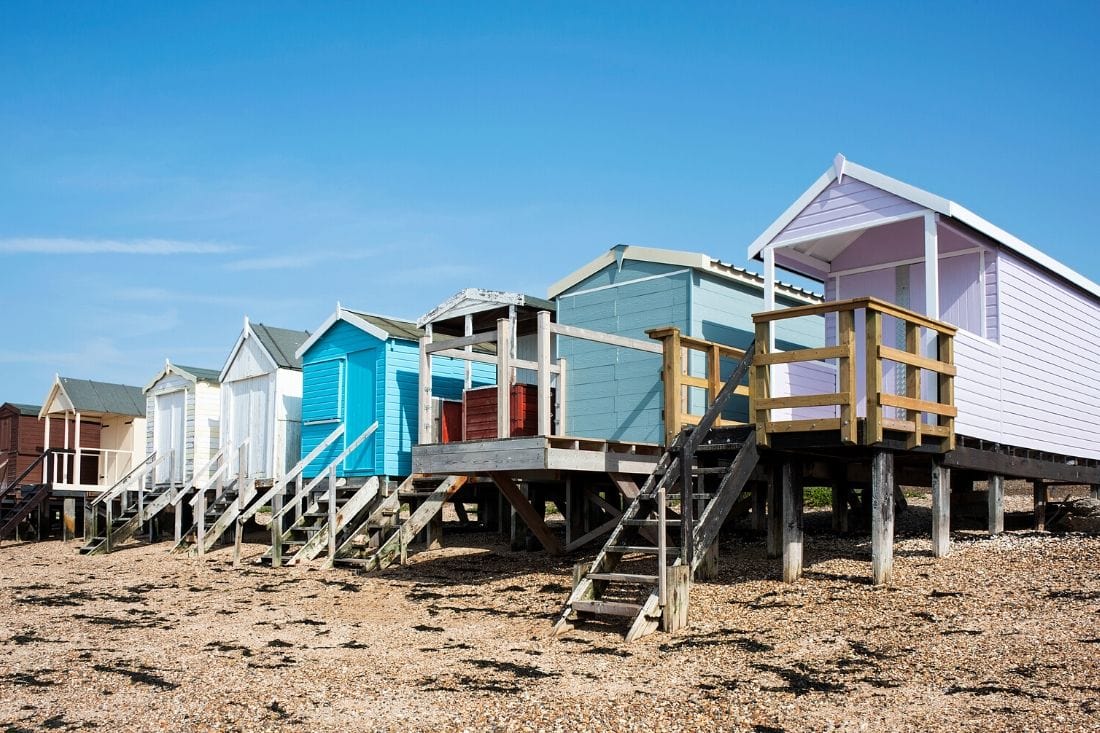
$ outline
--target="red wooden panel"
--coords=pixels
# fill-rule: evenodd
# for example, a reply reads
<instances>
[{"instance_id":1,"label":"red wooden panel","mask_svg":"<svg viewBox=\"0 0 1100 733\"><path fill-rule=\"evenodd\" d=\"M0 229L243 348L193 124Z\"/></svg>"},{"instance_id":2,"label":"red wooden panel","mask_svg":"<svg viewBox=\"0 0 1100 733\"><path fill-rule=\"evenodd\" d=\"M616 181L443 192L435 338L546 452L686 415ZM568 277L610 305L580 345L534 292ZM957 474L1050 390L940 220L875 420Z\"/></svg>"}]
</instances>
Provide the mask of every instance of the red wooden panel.
<instances>
[{"instance_id":1,"label":"red wooden panel","mask_svg":"<svg viewBox=\"0 0 1100 733\"><path fill-rule=\"evenodd\" d=\"M446 443L463 441L463 403L459 401L443 401L441 407L441 442Z\"/></svg>"},{"instance_id":2,"label":"red wooden panel","mask_svg":"<svg viewBox=\"0 0 1100 733\"><path fill-rule=\"evenodd\" d=\"M488 387L468 390L464 393L463 401L464 417L464 440L483 440L497 438L497 399L498 391L496 387ZM511 394L510 425L512 437L533 436L538 434L538 394L536 385L524 384L512 385Z\"/></svg>"}]
</instances>

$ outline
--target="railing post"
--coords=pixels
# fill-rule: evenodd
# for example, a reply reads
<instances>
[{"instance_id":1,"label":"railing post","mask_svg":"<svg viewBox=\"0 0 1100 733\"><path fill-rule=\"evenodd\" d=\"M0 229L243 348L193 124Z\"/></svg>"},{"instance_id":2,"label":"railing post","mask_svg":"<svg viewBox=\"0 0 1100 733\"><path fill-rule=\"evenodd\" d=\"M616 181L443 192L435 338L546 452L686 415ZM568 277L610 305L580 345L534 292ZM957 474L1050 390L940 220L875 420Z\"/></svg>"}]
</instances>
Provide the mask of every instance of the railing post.
<instances>
[{"instance_id":1,"label":"railing post","mask_svg":"<svg viewBox=\"0 0 1100 733\"><path fill-rule=\"evenodd\" d=\"M336 525L337 521L336 484L336 469L335 465L330 465L329 470L328 501L328 541L329 557L331 561L335 558L336 546Z\"/></svg>"},{"instance_id":2,"label":"railing post","mask_svg":"<svg viewBox=\"0 0 1100 733\"><path fill-rule=\"evenodd\" d=\"M681 462L681 549L680 556L687 567L692 568L694 552L694 503L695 483L693 470L694 456L690 440L684 440L680 458Z\"/></svg>"},{"instance_id":3,"label":"railing post","mask_svg":"<svg viewBox=\"0 0 1100 733\"><path fill-rule=\"evenodd\" d=\"M954 406L954 376L947 374L938 374L938 400L942 405ZM953 335L940 332L937 336L937 356L940 361L954 365L953 350ZM941 416L938 421L948 428L948 435L945 440L946 450L955 450L955 418L950 416Z\"/></svg>"},{"instance_id":4,"label":"railing post","mask_svg":"<svg viewBox=\"0 0 1100 733\"><path fill-rule=\"evenodd\" d=\"M879 396L882 392L882 366L878 348L882 342L882 315L869 304L866 308L866 331L865 335L866 357L866 416L864 444L877 444L883 440L882 407L879 401Z\"/></svg>"},{"instance_id":5,"label":"railing post","mask_svg":"<svg viewBox=\"0 0 1100 733\"><path fill-rule=\"evenodd\" d=\"M282 563L282 550L283 518L281 514L283 506L284 497L282 492L275 494L272 498L272 516L271 531L272 535L271 556L271 563L273 568L281 567Z\"/></svg>"},{"instance_id":6,"label":"railing post","mask_svg":"<svg viewBox=\"0 0 1100 733\"><path fill-rule=\"evenodd\" d=\"M426 335L420 338L419 362L418 419L418 444L425 445L433 443L432 394L431 355L427 350L432 341L432 336Z\"/></svg>"},{"instance_id":7,"label":"railing post","mask_svg":"<svg viewBox=\"0 0 1100 733\"><path fill-rule=\"evenodd\" d=\"M762 401L770 398L770 368L765 358L770 352L771 325L770 321L762 321L755 324L755 352L750 381L751 402L750 407L750 419L756 423L757 444L764 447L769 445L768 427L769 417L769 410L760 408Z\"/></svg>"},{"instance_id":8,"label":"railing post","mask_svg":"<svg viewBox=\"0 0 1100 733\"><path fill-rule=\"evenodd\" d=\"M708 405L715 401L723 385L721 377L721 356L720 345L716 343L712 343L707 355L708 359L707 371L709 384L708 393ZM723 423L720 415L715 424L719 426Z\"/></svg>"},{"instance_id":9,"label":"railing post","mask_svg":"<svg viewBox=\"0 0 1100 733\"><path fill-rule=\"evenodd\" d=\"M105 541L107 552L112 552L113 518L113 506L114 502L111 498L106 501L106 514Z\"/></svg>"},{"instance_id":10,"label":"railing post","mask_svg":"<svg viewBox=\"0 0 1100 733\"><path fill-rule=\"evenodd\" d=\"M661 483L657 491L658 514L658 599L660 607L664 609L667 603L667 497L665 484Z\"/></svg>"},{"instance_id":11,"label":"railing post","mask_svg":"<svg viewBox=\"0 0 1100 733\"><path fill-rule=\"evenodd\" d=\"M921 368L914 365L906 365L906 396L919 402L922 398L921 387ZM912 449L921 445L921 434L923 414L920 410L906 410L906 418L913 423L914 431L907 437L907 448ZM920 356L921 350L920 327L915 323L906 321L905 328L906 351L913 355Z\"/></svg>"},{"instance_id":12,"label":"railing post","mask_svg":"<svg viewBox=\"0 0 1100 733\"><path fill-rule=\"evenodd\" d=\"M845 354L840 359L838 392L844 397L840 406L841 438L844 443L853 444L858 441L858 421L856 409L858 391L856 375L856 352L854 318L854 310L843 310L838 313L838 324L840 345L844 348Z\"/></svg>"},{"instance_id":13,"label":"railing post","mask_svg":"<svg viewBox=\"0 0 1100 733\"><path fill-rule=\"evenodd\" d=\"M205 544L204 540L205 530L206 500L206 492L205 487L198 492L195 508L196 516L196 542L198 550L198 554L201 558L205 553Z\"/></svg>"},{"instance_id":14,"label":"railing post","mask_svg":"<svg viewBox=\"0 0 1100 733\"><path fill-rule=\"evenodd\" d=\"M537 379L538 407L538 435L549 436L552 430L551 397L551 346L550 315L549 311L538 311L537 316L537 362L538 366Z\"/></svg>"},{"instance_id":15,"label":"railing post","mask_svg":"<svg viewBox=\"0 0 1100 733\"><path fill-rule=\"evenodd\" d=\"M511 325L509 319L497 319L497 339L498 361L497 379L498 383L497 406L497 438L502 439L511 437L511 388L512 378L511 355Z\"/></svg>"},{"instance_id":16,"label":"railing post","mask_svg":"<svg viewBox=\"0 0 1100 733\"><path fill-rule=\"evenodd\" d=\"M555 395L555 406L554 410L556 427L555 435L565 435L567 432L566 398L567 382L567 359L563 358L557 359L558 365L557 385Z\"/></svg>"},{"instance_id":17,"label":"railing post","mask_svg":"<svg viewBox=\"0 0 1100 733\"><path fill-rule=\"evenodd\" d=\"M664 413L664 429L665 445L670 446L674 443L682 428L680 402L681 393L680 376L682 372L680 334L680 330L672 327L662 339L663 349L663 366L662 370Z\"/></svg>"}]
</instances>

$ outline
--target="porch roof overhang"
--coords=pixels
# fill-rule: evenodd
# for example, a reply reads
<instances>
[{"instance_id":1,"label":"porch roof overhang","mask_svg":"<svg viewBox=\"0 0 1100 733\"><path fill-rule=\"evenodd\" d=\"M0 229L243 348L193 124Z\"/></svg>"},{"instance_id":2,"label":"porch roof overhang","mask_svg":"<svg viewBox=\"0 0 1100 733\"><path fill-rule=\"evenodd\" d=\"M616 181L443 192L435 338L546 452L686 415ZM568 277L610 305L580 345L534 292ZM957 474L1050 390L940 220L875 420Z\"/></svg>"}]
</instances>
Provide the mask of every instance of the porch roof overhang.
<instances>
[{"instance_id":1,"label":"porch roof overhang","mask_svg":"<svg viewBox=\"0 0 1100 733\"><path fill-rule=\"evenodd\" d=\"M516 315L517 335L533 331L538 312L545 310L555 315L557 305L551 301L521 293L468 288L455 294L419 318L416 323L420 329L430 325L434 333L456 336L464 335L466 317L470 316L474 333L494 329L499 318L509 318L513 310Z\"/></svg>"},{"instance_id":2,"label":"porch roof overhang","mask_svg":"<svg viewBox=\"0 0 1100 733\"><path fill-rule=\"evenodd\" d=\"M847 160L839 154L831 166L748 247L748 259L765 260L764 251L770 249L777 255L777 263L785 269L810 277L818 278L829 271L831 262L869 228L887 225L911 219L938 215L941 221L952 221L988 237L994 243L1031 261L1096 298L1100 298L1100 285L957 203ZM781 237L785 229L821 194L835 181L841 181L846 177L856 179L902 199L912 205L899 207L892 215L881 217L870 223L860 223L817 232L801 237Z\"/></svg>"},{"instance_id":3,"label":"porch roof overhang","mask_svg":"<svg viewBox=\"0 0 1100 733\"><path fill-rule=\"evenodd\" d=\"M78 413L83 417L104 419L114 417L145 418L145 401L140 387L64 377L57 375L38 415L40 419L52 415L63 415L69 413Z\"/></svg>"}]
</instances>

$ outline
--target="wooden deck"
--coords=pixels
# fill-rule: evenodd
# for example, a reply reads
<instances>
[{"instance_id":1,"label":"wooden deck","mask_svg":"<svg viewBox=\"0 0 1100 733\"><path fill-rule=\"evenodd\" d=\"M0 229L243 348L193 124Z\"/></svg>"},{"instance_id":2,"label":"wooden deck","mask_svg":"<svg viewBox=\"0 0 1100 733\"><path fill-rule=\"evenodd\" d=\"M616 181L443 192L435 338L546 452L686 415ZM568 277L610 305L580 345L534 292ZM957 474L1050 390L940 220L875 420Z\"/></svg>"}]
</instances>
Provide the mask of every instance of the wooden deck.
<instances>
[{"instance_id":1,"label":"wooden deck","mask_svg":"<svg viewBox=\"0 0 1100 733\"><path fill-rule=\"evenodd\" d=\"M527 437L424 445L413 447L413 471L422 474L481 474L497 472L542 475L573 471L635 475L650 475L660 455L660 446L648 443L627 443L560 436Z\"/></svg>"}]
</instances>

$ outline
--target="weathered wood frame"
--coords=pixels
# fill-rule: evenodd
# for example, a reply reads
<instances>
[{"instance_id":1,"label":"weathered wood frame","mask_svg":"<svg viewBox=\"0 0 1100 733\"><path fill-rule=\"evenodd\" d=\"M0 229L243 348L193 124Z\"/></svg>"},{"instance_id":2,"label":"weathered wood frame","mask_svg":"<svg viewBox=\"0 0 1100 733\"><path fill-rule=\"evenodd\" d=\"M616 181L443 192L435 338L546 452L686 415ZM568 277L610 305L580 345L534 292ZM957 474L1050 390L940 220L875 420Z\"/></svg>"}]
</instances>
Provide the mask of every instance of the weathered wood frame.
<instances>
[{"instance_id":1,"label":"weathered wood frame","mask_svg":"<svg viewBox=\"0 0 1100 733\"><path fill-rule=\"evenodd\" d=\"M721 374L721 362L723 358L731 359L736 363L745 355L744 351L727 345L696 338L684 336L677 327L665 327L645 331L650 338L660 341L663 359L662 376L664 399L663 407L664 423L664 445L671 445L684 426L698 424L703 415L690 413L690 387L706 390L706 406L712 404L724 384ZM706 377L689 375L692 353L700 353L705 357ZM746 423L718 418L715 427L738 426ZM742 385L735 390L736 395L750 397L750 386Z\"/></svg>"},{"instance_id":2,"label":"weathered wood frame","mask_svg":"<svg viewBox=\"0 0 1100 733\"><path fill-rule=\"evenodd\" d=\"M954 326L876 298L864 297L815 305L795 307L755 314L756 350L750 385L752 403L750 408L761 445L768 446L770 434L830 430L839 431L843 444L859 443L857 411L858 398L855 327L856 311L864 311L866 325L864 338L866 413L862 444L871 445L882 443L885 430L905 433L907 448L921 447L925 435L940 439L940 450L949 451L955 448L955 428L954 379L957 373L953 352ZM801 363L837 359L838 388L836 393L774 397L772 393L770 369L771 365ZM773 323L782 320L837 313L838 345L773 352ZM778 408L839 407L839 418L772 420L771 411ZM906 395L892 394L883 390L882 361L896 362L906 368ZM905 349L887 346L882 340L882 316L888 316L901 320L905 327ZM937 400L924 400L921 392L922 370L936 375ZM924 332L930 332L936 348L936 359L922 354L922 346L927 340ZM905 420L885 418L884 406L906 410ZM933 423L924 423L923 415L933 415Z\"/></svg>"}]
</instances>

